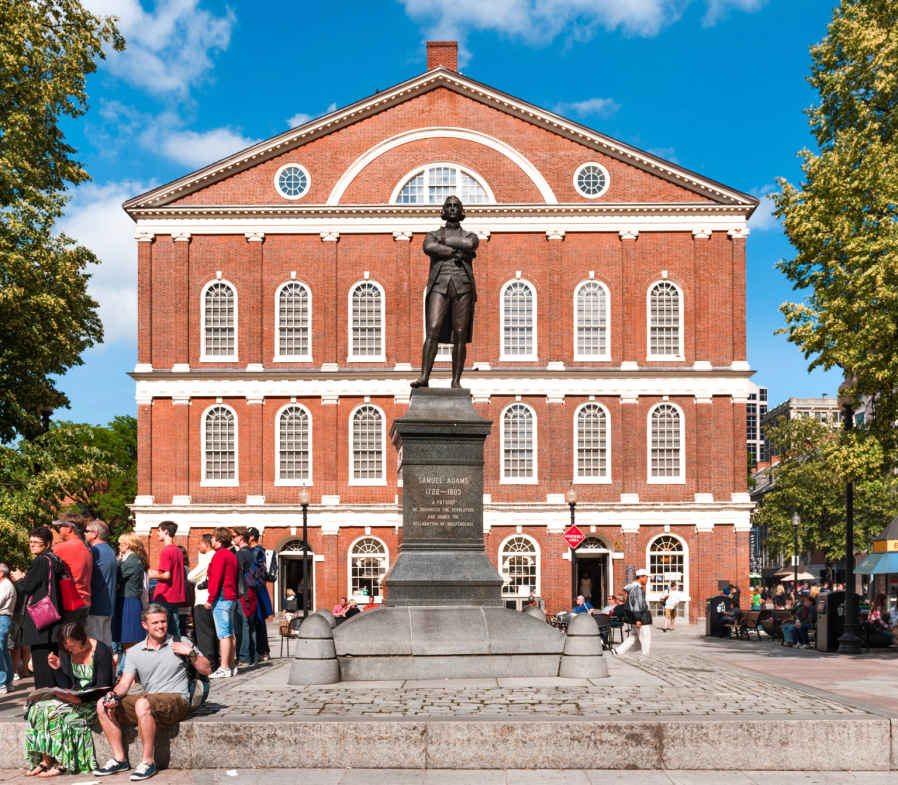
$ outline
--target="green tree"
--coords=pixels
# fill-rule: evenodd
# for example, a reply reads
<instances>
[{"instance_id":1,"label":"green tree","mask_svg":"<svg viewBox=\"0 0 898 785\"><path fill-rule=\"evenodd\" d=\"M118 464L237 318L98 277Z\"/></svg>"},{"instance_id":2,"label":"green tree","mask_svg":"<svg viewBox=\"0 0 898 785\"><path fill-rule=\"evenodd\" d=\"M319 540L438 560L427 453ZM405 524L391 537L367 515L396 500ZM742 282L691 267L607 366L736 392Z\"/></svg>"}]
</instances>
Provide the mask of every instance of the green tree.
<instances>
[{"instance_id":1,"label":"green tree","mask_svg":"<svg viewBox=\"0 0 898 785\"><path fill-rule=\"evenodd\" d=\"M27 532L31 527L48 524L63 510L74 509L92 517L99 517L111 523L114 536L129 527L129 512L127 506L133 500L136 489L136 420L132 417L117 417L107 426L66 423L54 424L48 432L32 440L22 439L13 446L0 446L0 550L8 561L27 561Z\"/></svg>"},{"instance_id":2,"label":"green tree","mask_svg":"<svg viewBox=\"0 0 898 785\"><path fill-rule=\"evenodd\" d=\"M783 420L768 430L772 453L780 457L780 462L769 469L772 485L753 514L753 523L767 528L767 547L770 552L789 556L794 552L791 515L797 511L801 518L799 551L822 549L828 559L839 559L845 556L845 484L848 479L855 481L855 545L858 550L864 550L898 512L898 482L888 467L884 450L872 434L846 434L832 431L828 426L813 419Z\"/></svg>"},{"instance_id":3,"label":"green tree","mask_svg":"<svg viewBox=\"0 0 898 785\"><path fill-rule=\"evenodd\" d=\"M66 188L90 179L83 166L72 157L75 152L58 125L62 117L76 118L87 111L85 77L96 70L97 59L104 58L104 44L121 51L125 44L112 19L98 17L85 10L77 0L0 0L0 441L10 441L20 434L33 439L40 431L41 412L69 405L66 395L56 388L53 377L80 363L81 352L103 339L96 303L87 293L87 266L98 261L93 253L53 229L67 202Z\"/></svg>"},{"instance_id":4,"label":"green tree","mask_svg":"<svg viewBox=\"0 0 898 785\"><path fill-rule=\"evenodd\" d=\"M898 412L898 249L898 5L898 0L841 0L823 41L811 48L812 67L809 81L819 94L819 103L806 111L819 151L800 150L804 181L799 188L780 178L781 193L774 195L776 210L798 255L777 265L798 290L810 290L806 301L781 305L786 321L784 331L811 361L809 367L842 368L849 379L852 394L877 396L873 427L884 444L895 445L895 430L892 426Z\"/></svg>"}]
</instances>

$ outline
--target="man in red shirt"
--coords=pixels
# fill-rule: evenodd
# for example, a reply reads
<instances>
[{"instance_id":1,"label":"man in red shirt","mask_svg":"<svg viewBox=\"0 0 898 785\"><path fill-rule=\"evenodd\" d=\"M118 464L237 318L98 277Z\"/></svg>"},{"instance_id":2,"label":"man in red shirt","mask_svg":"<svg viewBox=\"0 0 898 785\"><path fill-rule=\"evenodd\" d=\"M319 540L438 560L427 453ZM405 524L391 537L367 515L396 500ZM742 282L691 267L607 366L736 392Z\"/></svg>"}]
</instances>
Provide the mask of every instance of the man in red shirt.
<instances>
[{"instance_id":1,"label":"man in red shirt","mask_svg":"<svg viewBox=\"0 0 898 785\"><path fill-rule=\"evenodd\" d=\"M168 613L168 628L170 633L176 636L180 635L177 607L184 604L186 600L184 559L181 549L172 542L177 530L177 524L172 521L164 521L157 527L157 538L164 546L160 554L158 569L149 569L148 574L149 580L157 579L152 601L165 606Z\"/></svg>"},{"instance_id":2,"label":"man in red shirt","mask_svg":"<svg viewBox=\"0 0 898 785\"><path fill-rule=\"evenodd\" d=\"M229 548L231 541L231 533L227 528L219 527L214 530L212 537L212 546L215 552L207 570L208 586L208 598L204 608L211 610L220 648L220 667L208 678L218 678L234 676L237 672L234 627L237 602L238 561L235 555Z\"/></svg>"},{"instance_id":3,"label":"man in red shirt","mask_svg":"<svg viewBox=\"0 0 898 785\"><path fill-rule=\"evenodd\" d=\"M89 549L81 539L76 528L76 521L83 520L82 516L69 515L54 523L60 538L53 547L53 551L66 565L74 581L76 589L85 605L77 609L63 612L63 621L74 621L85 625L91 604L91 580L93 565L93 558Z\"/></svg>"}]
</instances>

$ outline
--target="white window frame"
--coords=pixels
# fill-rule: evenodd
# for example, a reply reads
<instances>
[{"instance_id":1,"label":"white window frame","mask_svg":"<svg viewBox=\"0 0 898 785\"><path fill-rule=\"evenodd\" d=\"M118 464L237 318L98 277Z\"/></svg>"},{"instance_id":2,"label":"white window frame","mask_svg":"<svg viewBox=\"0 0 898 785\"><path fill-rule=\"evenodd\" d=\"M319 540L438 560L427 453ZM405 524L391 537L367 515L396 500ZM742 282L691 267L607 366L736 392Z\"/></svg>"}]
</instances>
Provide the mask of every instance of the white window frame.
<instances>
[{"instance_id":1,"label":"white window frame","mask_svg":"<svg viewBox=\"0 0 898 785\"><path fill-rule=\"evenodd\" d=\"M239 327L238 323L239 309L238 293L237 288L231 281L221 278L213 278L203 286L200 296L200 337L201 343L200 362L238 362L239 348ZM206 355L206 293L215 284L224 284L230 287L233 295L233 308L234 352L230 355Z\"/></svg>"},{"instance_id":2,"label":"white window frame","mask_svg":"<svg viewBox=\"0 0 898 785\"><path fill-rule=\"evenodd\" d=\"M500 323L499 327L500 331L499 341L500 345L500 361L519 362L525 362L538 361L539 354L538 343L538 297L537 288L529 280L522 278L513 278L505 283L500 290ZM510 355L505 353L505 306L504 297L507 290L512 284L523 283L530 288L533 298L532 326L533 342L533 353L525 355Z\"/></svg>"},{"instance_id":3,"label":"white window frame","mask_svg":"<svg viewBox=\"0 0 898 785\"><path fill-rule=\"evenodd\" d=\"M438 344L438 352L435 358L435 362L451 362L451 348L451 344ZM422 340L426 340L427 336L427 316L426 312L427 294L427 290L426 286L423 295L423 319ZM441 350L445 346L450 346L450 351L445 351Z\"/></svg>"},{"instance_id":4,"label":"white window frame","mask_svg":"<svg viewBox=\"0 0 898 785\"><path fill-rule=\"evenodd\" d=\"M375 540L383 546L386 559L386 569L384 573L384 579L389 572L390 568L390 559L389 548L385 541L381 538L372 534L363 534L352 541L347 551L347 598L354 598L352 591L352 562L353 550L358 543L364 540L369 539ZM384 596L383 591L380 596L381 603L385 597ZM380 581L382 591L383 589L383 580Z\"/></svg>"},{"instance_id":5,"label":"white window frame","mask_svg":"<svg viewBox=\"0 0 898 785\"><path fill-rule=\"evenodd\" d=\"M289 162L282 165L276 172L274 176L273 182L276 193L282 198L294 201L305 197L311 189L311 177L306 167L296 162ZM282 172L288 167L295 167L301 170L304 174L306 178L306 187L299 195L286 195L280 188L279 180Z\"/></svg>"},{"instance_id":6,"label":"white window frame","mask_svg":"<svg viewBox=\"0 0 898 785\"><path fill-rule=\"evenodd\" d=\"M513 401L504 407L500 416L500 443L499 447L500 469L500 484L538 484L539 440L537 415L532 406L521 401ZM533 441L532 445L533 459L532 475L524 477L507 477L505 472L506 468L505 463L505 414L512 406L522 406L528 409L533 419Z\"/></svg>"},{"instance_id":7,"label":"white window frame","mask_svg":"<svg viewBox=\"0 0 898 785\"><path fill-rule=\"evenodd\" d=\"M647 427L646 431L647 479L647 484L685 484L685 454L686 450L685 435L685 417L682 408L678 405L670 401L662 401L653 405L650 409L647 416ZM678 412L679 420L679 472L677 476L666 476L658 477L652 475L652 414L661 406L671 406Z\"/></svg>"},{"instance_id":8,"label":"white window frame","mask_svg":"<svg viewBox=\"0 0 898 785\"><path fill-rule=\"evenodd\" d=\"M676 283L668 279L659 279L652 282L646 290L646 360L650 362L660 362L685 361L684 346L684 324L685 300L682 288ZM651 330L652 322L651 293L655 286L662 283L672 285L676 290L679 298L678 321L678 350L676 355L659 355L651 353Z\"/></svg>"},{"instance_id":9,"label":"white window frame","mask_svg":"<svg viewBox=\"0 0 898 785\"><path fill-rule=\"evenodd\" d=\"M304 405L297 402L290 402L279 408L275 416L274 424L275 432L274 436L275 450L275 486L294 487L313 486L313 422L310 410ZM282 413L291 408L298 408L304 411L308 419L308 436L307 436L309 475L307 480L281 478L280 459L280 426Z\"/></svg>"},{"instance_id":10,"label":"white window frame","mask_svg":"<svg viewBox=\"0 0 898 785\"><path fill-rule=\"evenodd\" d=\"M574 432L573 455L574 465L573 480L574 484L608 484L612 482L611 472L612 462L611 417L608 408L603 404L597 401L586 401L578 406L574 413ZM605 438L606 464L606 474L597 476L587 475L581 475L579 467L578 447L579 443L579 431L580 427L579 420L580 413L585 407L595 406L602 410L606 419Z\"/></svg>"},{"instance_id":11,"label":"white window frame","mask_svg":"<svg viewBox=\"0 0 898 785\"><path fill-rule=\"evenodd\" d=\"M505 577L502 571L503 563L503 552L506 545L512 540L516 538L521 538L526 540L534 546L535 550L535 563L536 567L535 574L536 585L532 590L537 597L541 596L541 550L538 541L533 537L527 534L519 533L516 532L509 535L502 540L497 551L497 558L499 569L499 574L502 579L502 586L505 586ZM501 595L503 600L518 598L518 594L507 594L503 592Z\"/></svg>"},{"instance_id":12,"label":"white window frame","mask_svg":"<svg viewBox=\"0 0 898 785\"><path fill-rule=\"evenodd\" d=\"M201 418L201 435L200 439L201 461L201 487L239 487L239 419L237 413L233 407L227 404L216 402L208 406L203 412ZM233 479L208 479L206 475L207 470L206 435L207 418L210 411L217 408L223 408L230 411L234 419L234 460L235 470Z\"/></svg>"},{"instance_id":13,"label":"white window frame","mask_svg":"<svg viewBox=\"0 0 898 785\"><path fill-rule=\"evenodd\" d=\"M385 347L386 343L386 332L385 303L386 299L384 287L375 280L363 279L354 283L349 289L347 303L347 334L348 345L347 362L375 363L386 361ZM369 284L374 286L380 291L380 318L381 340L381 353L377 355L354 355L353 350L353 294L359 286Z\"/></svg>"},{"instance_id":14,"label":"white window frame","mask_svg":"<svg viewBox=\"0 0 898 785\"><path fill-rule=\"evenodd\" d=\"M611 359L610 353L611 341L611 300L609 287L602 281L595 279L586 279L578 284L574 291L573 304L573 327L574 361L581 361L592 360L607 361ZM601 354L591 354L578 351L578 332L579 328L578 309L578 297L582 289L588 285L598 285L603 289L606 299L605 318L606 352Z\"/></svg>"},{"instance_id":15,"label":"white window frame","mask_svg":"<svg viewBox=\"0 0 898 785\"><path fill-rule=\"evenodd\" d=\"M596 161L588 161L579 165L574 172L572 179L573 186L576 193L584 198L593 199L599 198L607 193L610 186L610 174L606 166ZM593 166L599 168L605 174L605 187L599 192L595 194L588 194L583 192L580 188L578 182L578 178L581 171L588 166Z\"/></svg>"},{"instance_id":16,"label":"white window frame","mask_svg":"<svg viewBox=\"0 0 898 785\"><path fill-rule=\"evenodd\" d=\"M680 542L683 549L683 570L682 579L678 582L681 586L680 591L691 597L689 576L690 570L690 561L689 546L685 539L681 536L672 532L660 532L652 537L647 544L645 552L645 569L651 573L651 554L653 544L662 537L670 537ZM658 601L663 595L663 593L649 590L647 586L646 595L646 601ZM688 610L691 601L684 601L686 609L685 615L688 619ZM651 586L651 576L648 585Z\"/></svg>"},{"instance_id":17,"label":"white window frame","mask_svg":"<svg viewBox=\"0 0 898 785\"><path fill-rule=\"evenodd\" d=\"M386 476L386 419L384 411L374 403L364 402L353 408L349 415L349 447L348 486L383 486L387 485ZM370 406L379 412L381 420L381 437L380 435L382 458L382 470L380 478L355 478L354 473L354 418L359 409Z\"/></svg>"},{"instance_id":18,"label":"white window frame","mask_svg":"<svg viewBox=\"0 0 898 785\"><path fill-rule=\"evenodd\" d=\"M494 194L484 178L471 168L452 162L433 162L422 166L416 166L400 179L390 195L389 204L396 204L400 193L407 183L415 176L423 172L425 173L425 182L424 187L426 192L429 185L428 172L431 168L441 167L454 169L459 172L463 172L476 181L483 188L488 201L476 204L495 204L496 200ZM428 202L412 203L414 204L436 204Z\"/></svg>"},{"instance_id":19,"label":"white window frame","mask_svg":"<svg viewBox=\"0 0 898 785\"><path fill-rule=\"evenodd\" d=\"M313 304L311 287L303 281L295 279L290 279L279 285L275 293L274 311L275 315L274 329L274 353L273 362L312 362L312 347L312 310ZM298 284L305 289L308 302L306 328L308 335L308 353L301 355L280 355L280 296L286 286Z\"/></svg>"}]
</instances>

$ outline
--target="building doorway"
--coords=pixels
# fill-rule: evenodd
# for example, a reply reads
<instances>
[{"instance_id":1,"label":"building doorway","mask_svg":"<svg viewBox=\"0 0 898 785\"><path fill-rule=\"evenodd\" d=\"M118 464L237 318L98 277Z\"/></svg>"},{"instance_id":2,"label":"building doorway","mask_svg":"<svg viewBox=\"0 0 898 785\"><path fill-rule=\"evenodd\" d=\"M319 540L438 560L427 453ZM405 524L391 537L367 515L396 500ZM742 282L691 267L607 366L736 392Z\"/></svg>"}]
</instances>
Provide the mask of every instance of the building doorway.
<instances>
[{"instance_id":1,"label":"building doorway","mask_svg":"<svg viewBox=\"0 0 898 785\"><path fill-rule=\"evenodd\" d=\"M576 594L582 594L585 598L594 608L599 609L606 605L611 588L609 579L611 574L609 562L610 554L604 543L596 537L589 537L575 551L572 563L573 577L573 584Z\"/></svg>"},{"instance_id":2,"label":"building doorway","mask_svg":"<svg viewBox=\"0 0 898 785\"><path fill-rule=\"evenodd\" d=\"M288 588L295 593L297 610L302 613L303 607L303 589L306 575L304 571L302 541L296 538L285 543L278 553L278 578L276 587L277 611L284 611ZM308 548L310 614L316 609L315 593L315 562L313 549Z\"/></svg>"}]
</instances>

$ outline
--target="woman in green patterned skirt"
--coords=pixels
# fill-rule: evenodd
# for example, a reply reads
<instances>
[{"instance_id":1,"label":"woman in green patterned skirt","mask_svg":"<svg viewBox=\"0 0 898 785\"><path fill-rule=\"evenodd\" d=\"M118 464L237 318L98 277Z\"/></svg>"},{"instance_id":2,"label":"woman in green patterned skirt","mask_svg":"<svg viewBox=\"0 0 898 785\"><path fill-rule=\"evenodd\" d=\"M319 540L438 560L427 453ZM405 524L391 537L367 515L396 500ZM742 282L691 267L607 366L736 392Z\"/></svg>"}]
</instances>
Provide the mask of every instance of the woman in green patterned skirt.
<instances>
[{"instance_id":1,"label":"woman in green patterned skirt","mask_svg":"<svg viewBox=\"0 0 898 785\"><path fill-rule=\"evenodd\" d=\"M66 773L88 773L97 766L90 726L96 721L96 701L113 686L111 650L106 644L88 637L82 625L73 621L60 625L58 636L61 654L50 653L48 663L54 672L57 688L38 690L28 708L26 716L28 724L25 736L25 753L28 766L27 776L51 777Z\"/></svg>"}]
</instances>

